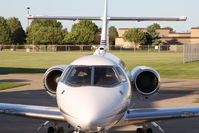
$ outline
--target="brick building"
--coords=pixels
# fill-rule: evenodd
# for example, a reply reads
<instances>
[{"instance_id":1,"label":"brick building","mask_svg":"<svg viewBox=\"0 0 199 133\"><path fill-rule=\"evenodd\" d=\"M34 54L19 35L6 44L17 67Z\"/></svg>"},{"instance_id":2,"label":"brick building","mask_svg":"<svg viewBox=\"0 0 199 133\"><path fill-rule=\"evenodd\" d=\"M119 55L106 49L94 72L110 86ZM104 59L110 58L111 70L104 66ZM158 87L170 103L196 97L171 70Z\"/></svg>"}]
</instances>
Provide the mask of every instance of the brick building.
<instances>
[{"instance_id":1,"label":"brick building","mask_svg":"<svg viewBox=\"0 0 199 133\"><path fill-rule=\"evenodd\" d=\"M180 33L172 32L168 29L167 29L161 28L163 29L158 29L155 31L159 33L161 38L162 44L168 44L172 45L181 44L190 44L199 43L199 28L193 28L192 27L191 32L184 33ZM125 42L123 38L122 37L126 30L128 30L128 28L120 28L118 32L119 33L119 37L117 39L116 37L116 41L115 45L119 47L127 48L131 48L134 46L129 42ZM143 28L142 30L145 31L147 30Z\"/></svg>"}]
</instances>

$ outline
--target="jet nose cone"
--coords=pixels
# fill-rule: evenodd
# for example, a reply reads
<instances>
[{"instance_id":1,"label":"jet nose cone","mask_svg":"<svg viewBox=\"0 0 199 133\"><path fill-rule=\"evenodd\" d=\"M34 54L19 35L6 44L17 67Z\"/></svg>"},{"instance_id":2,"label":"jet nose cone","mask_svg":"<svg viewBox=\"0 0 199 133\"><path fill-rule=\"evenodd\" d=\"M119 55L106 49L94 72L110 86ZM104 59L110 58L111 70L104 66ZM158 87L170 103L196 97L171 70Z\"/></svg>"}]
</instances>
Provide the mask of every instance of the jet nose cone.
<instances>
[{"instance_id":1,"label":"jet nose cone","mask_svg":"<svg viewBox=\"0 0 199 133\"><path fill-rule=\"evenodd\" d=\"M88 103L84 103L84 108L81 108L79 112L79 115L77 115L78 120L80 123L78 124L80 124L82 128L87 129L95 129L102 124L99 123L103 123L100 121L102 121L106 114L104 112L107 110L104 108L99 106L99 104L95 103L97 104L92 103L94 104ZM98 104L98 108L97 106Z\"/></svg>"},{"instance_id":2,"label":"jet nose cone","mask_svg":"<svg viewBox=\"0 0 199 133\"><path fill-rule=\"evenodd\" d=\"M115 114L115 110L117 110L118 106L121 102L119 95L119 93L115 92L110 89L102 88L91 88L87 87L85 88L78 88L76 92L74 94L73 92L68 94L67 97L64 97L64 109L71 117L67 119L72 125L76 127L80 127L84 131L91 131L89 130L95 131L99 131L103 130L104 127L107 127L111 125L116 120L113 120L112 115Z\"/></svg>"},{"instance_id":3,"label":"jet nose cone","mask_svg":"<svg viewBox=\"0 0 199 133\"><path fill-rule=\"evenodd\" d=\"M99 118L97 118L97 115L99 114L94 115L93 113L92 116L90 112L89 114L86 113L82 115L79 119L81 122L81 124L80 124L83 128L87 129L90 128L88 129L92 128L90 129L95 128L98 126Z\"/></svg>"}]
</instances>

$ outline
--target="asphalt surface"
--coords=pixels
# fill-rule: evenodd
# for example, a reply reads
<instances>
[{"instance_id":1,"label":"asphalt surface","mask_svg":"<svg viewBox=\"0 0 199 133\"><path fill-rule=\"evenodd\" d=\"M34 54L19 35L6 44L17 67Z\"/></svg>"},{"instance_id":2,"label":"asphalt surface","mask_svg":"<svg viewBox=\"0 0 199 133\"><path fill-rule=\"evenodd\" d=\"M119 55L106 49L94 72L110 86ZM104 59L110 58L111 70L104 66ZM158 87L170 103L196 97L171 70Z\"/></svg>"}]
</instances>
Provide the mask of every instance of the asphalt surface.
<instances>
[{"instance_id":1,"label":"asphalt surface","mask_svg":"<svg viewBox=\"0 0 199 133\"><path fill-rule=\"evenodd\" d=\"M137 107L142 108L167 107L178 107L195 106L199 106L198 102L197 104L192 102L199 97L199 80L194 80L172 79L163 79L161 82L161 88L159 94L150 98L146 100L139 98L135 96L133 100L135 101L134 105ZM42 75L0 75L0 82L6 81L21 82L26 82L31 83L31 85L10 89L4 91L0 91L0 103L13 103L24 104L37 105L56 106L56 100L51 97L47 94L43 88L42 81ZM37 128L46 121L41 120L11 116L0 115L0 133L47 133L47 127L42 128L40 131L37 131ZM164 129L165 133L199 133L199 118L192 118L190 119L185 119L171 120L158 122L159 125ZM123 127L119 127L111 129L108 133L135 133L137 126L127 126ZM158 129L154 128L154 133L159 133Z\"/></svg>"}]
</instances>

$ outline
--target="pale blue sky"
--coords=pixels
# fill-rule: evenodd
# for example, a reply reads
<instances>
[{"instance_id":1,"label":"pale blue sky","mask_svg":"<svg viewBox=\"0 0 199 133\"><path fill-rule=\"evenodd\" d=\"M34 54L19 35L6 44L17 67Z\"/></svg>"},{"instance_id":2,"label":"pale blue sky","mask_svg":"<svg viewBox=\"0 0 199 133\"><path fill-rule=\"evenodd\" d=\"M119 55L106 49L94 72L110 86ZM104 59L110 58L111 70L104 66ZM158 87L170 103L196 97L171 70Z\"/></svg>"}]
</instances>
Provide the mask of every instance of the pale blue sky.
<instances>
[{"instance_id":1,"label":"pale blue sky","mask_svg":"<svg viewBox=\"0 0 199 133\"><path fill-rule=\"evenodd\" d=\"M169 26L173 27L176 31L180 32L189 31L193 27L199 26L199 0L109 0L109 16L116 16L125 17L132 16L130 17L145 16L147 17L152 16L164 17L173 16L187 16L188 20L185 22L158 22L162 27ZM32 15L54 15L79 16L83 15L84 16L100 16L103 14L104 0L0 0L0 16L4 16L6 18L15 16L19 18L24 28L27 26L27 21L25 17L27 11L26 7L30 7L31 9L30 11ZM112 22L109 24L115 26L118 28L141 27L140 28L147 26L155 22ZM64 21L63 23L64 27L69 28L72 26L73 22L68 22ZM96 22L100 26L101 22Z\"/></svg>"}]
</instances>

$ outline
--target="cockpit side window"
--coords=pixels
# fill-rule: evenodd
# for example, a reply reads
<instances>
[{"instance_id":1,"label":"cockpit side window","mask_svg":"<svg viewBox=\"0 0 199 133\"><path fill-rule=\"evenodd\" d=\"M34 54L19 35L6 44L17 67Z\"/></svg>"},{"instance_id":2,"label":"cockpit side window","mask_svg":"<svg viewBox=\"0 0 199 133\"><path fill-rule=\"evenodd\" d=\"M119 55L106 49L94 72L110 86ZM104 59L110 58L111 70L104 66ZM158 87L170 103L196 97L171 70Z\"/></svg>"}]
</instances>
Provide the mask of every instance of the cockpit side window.
<instances>
[{"instance_id":1,"label":"cockpit side window","mask_svg":"<svg viewBox=\"0 0 199 133\"><path fill-rule=\"evenodd\" d=\"M125 75L121 69L122 68L116 67L117 71L119 75L119 77L122 82L126 82L127 80Z\"/></svg>"},{"instance_id":2,"label":"cockpit side window","mask_svg":"<svg viewBox=\"0 0 199 133\"><path fill-rule=\"evenodd\" d=\"M70 72L70 73L67 78L66 81L68 83L75 86L90 85L91 83L91 69L93 68L85 66L84 66L81 66L77 67L73 67Z\"/></svg>"},{"instance_id":3,"label":"cockpit side window","mask_svg":"<svg viewBox=\"0 0 199 133\"><path fill-rule=\"evenodd\" d=\"M111 86L116 84L120 82L117 77L117 75L115 71L112 67L95 67L94 70L94 85L97 86Z\"/></svg>"},{"instance_id":4,"label":"cockpit side window","mask_svg":"<svg viewBox=\"0 0 199 133\"><path fill-rule=\"evenodd\" d=\"M119 63L122 68L126 71L127 71L127 68L125 62L122 60L121 59Z\"/></svg>"},{"instance_id":5,"label":"cockpit side window","mask_svg":"<svg viewBox=\"0 0 199 133\"><path fill-rule=\"evenodd\" d=\"M60 81L63 82L64 82L67 76L68 71L70 71L71 66L68 66L64 71L61 76Z\"/></svg>"}]
</instances>

